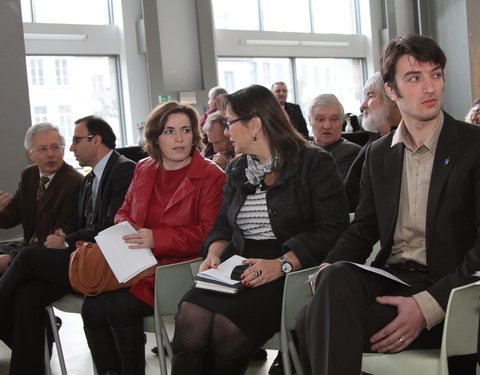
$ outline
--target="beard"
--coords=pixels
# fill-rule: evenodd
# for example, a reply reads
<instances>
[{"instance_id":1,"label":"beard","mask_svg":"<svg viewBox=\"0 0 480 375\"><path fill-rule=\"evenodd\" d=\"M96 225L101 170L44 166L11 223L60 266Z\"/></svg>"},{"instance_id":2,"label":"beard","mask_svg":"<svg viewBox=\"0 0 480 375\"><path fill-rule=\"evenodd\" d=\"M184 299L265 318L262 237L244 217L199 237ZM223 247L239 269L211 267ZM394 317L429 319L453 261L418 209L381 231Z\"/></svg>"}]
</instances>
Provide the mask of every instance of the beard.
<instances>
[{"instance_id":1,"label":"beard","mask_svg":"<svg viewBox=\"0 0 480 375\"><path fill-rule=\"evenodd\" d=\"M368 116L366 117L364 116L362 120L362 127L366 130L372 132L377 132L379 127L385 123L391 112L389 104L387 101L383 101L382 107L375 111L368 110Z\"/></svg>"}]
</instances>

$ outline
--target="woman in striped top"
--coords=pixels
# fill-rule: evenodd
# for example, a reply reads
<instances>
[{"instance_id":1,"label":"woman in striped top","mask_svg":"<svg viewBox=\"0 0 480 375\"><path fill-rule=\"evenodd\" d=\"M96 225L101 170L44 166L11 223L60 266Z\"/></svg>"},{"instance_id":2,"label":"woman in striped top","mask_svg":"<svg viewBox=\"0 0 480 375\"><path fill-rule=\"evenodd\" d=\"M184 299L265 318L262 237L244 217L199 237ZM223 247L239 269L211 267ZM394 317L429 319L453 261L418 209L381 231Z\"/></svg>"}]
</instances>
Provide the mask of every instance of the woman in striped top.
<instances>
[{"instance_id":1,"label":"woman in striped top","mask_svg":"<svg viewBox=\"0 0 480 375\"><path fill-rule=\"evenodd\" d=\"M252 266L242 274L242 281L248 288L234 296L193 288L184 297L177 314L174 340L173 374L244 374L255 351L279 330L284 279L288 272L320 264L348 224L348 212L344 189L334 159L326 152L315 146L309 145L290 123L270 90L258 85L253 85L222 98L218 104L225 118L226 134L234 144L237 157L232 161L221 210L214 226L203 244L204 261L199 270L215 268L224 260L235 254L243 255Z\"/></svg>"}]
</instances>

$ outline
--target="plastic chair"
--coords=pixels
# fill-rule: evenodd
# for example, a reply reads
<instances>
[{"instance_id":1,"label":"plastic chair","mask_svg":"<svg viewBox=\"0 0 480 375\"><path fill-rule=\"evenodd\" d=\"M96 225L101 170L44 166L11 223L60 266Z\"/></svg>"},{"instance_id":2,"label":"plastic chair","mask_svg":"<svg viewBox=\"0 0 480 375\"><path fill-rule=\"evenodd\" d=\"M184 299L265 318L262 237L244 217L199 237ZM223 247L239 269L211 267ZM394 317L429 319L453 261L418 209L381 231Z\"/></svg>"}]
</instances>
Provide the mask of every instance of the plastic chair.
<instances>
[{"instance_id":1,"label":"plastic chair","mask_svg":"<svg viewBox=\"0 0 480 375\"><path fill-rule=\"evenodd\" d=\"M58 329L56 323L53 307L64 312L75 313L81 313L82 303L83 305L84 296L76 293L68 294L56 301L51 305L46 307L56 347L62 375L67 375L66 365ZM156 334L157 345L162 342L159 339L161 335L158 335L156 330L154 317L153 315L144 318L143 323L145 332L152 332ZM49 348L46 340L45 351L45 369L47 375L51 375ZM97 374L95 365L93 363L93 368L94 374ZM165 330L164 325L163 328Z\"/></svg>"},{"instance_id":2,"label":"plastic chair","mask_svg":"<svg viewBox=\"0 0 480 375\"><path fill-rule=\"evenodd\" d=\"M185 293L190 289L194 282L193 276L198 272L201 261L200 259L158 267L156 273L155 304L155 322L160 335L158 342L163 341L169 357L174 358L169 338L163 323L163 316L176 315L178 308L178 304ZM298 375L302 375L302 370L290 331L295 328L295 316L299 310L312 296L310 285L306 282L308 274L314 272L314 268L293 272L286 277L283 299L281 331L269 340L263 347L267 349L281 350L285 374L291 375L290 362L288 356L291 354ZM158 350L161 374L168 375L164 350ZM175 287L164 288L167 284Z\"/></svg>"},{"instance_id":3,"label":"plastic chair","mask_svg":"<svg viewBox=\"0 0 480 375\"><path fill-rule=\"evenodd\" d=\"M429 375L449 375L447 360L449 356L477 353L477 339L480 308L480 282L467 285L453 289L450 295L445 318L442 341L440 349L417 350L408 350L394 354L364 353L362 363L362 371L375 375L385 374L394 375L414 374Z\"/></svg>"}]
</instances>

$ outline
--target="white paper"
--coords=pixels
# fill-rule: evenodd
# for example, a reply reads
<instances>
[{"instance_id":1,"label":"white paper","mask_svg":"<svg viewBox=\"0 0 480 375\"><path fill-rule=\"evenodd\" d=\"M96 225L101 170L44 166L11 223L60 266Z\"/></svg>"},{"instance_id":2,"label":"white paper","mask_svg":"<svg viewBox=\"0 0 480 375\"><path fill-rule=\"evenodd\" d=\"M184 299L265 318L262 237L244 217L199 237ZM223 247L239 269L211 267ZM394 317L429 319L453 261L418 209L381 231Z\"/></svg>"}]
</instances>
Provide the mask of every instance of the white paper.
<instances>
[{"instance_id":1,"label":"white paper","mask_svg":"<svg viewBox=\"0 0 480 375\"><path fill-rule=\"evenodd\" d=\"M95 238L101 250L118 281L122 283L126 282L141 272L148 268L158 263L150 249L129 249L130 244L125 243L122 239L124 235L136 233L136 230L127 222L122 222L100 232Z\"/></svg>"},{"instance_id":2,"label":"white paper","mask_svg":"<svg viewBox=\"0 0 480 375\"><path fill-rule=\"evenodd\" d=\"M202 272L198 272L198 276L214 280L218 280L231 285L235 284L239 282L238 280L232 280L230 276L231 276L232 270L237 266L243 264L242 261L246 259L246 258L236 255L234 255L227 260L220 264L216 270L212 268Z\"/></svg>"},{"instance_id":3,"label":"white paper","mask_svg":"<svg viewBox=\"0 0 480 375\"><path fill-rule=\"evenodd\" d=\"M378 268L352 262L348 262L358 267L374 273L376 273L385 277L403 284L407 286L410 286L410 284L406 283L397 277L386 271Z\"/></svg>"},{"instance_id":4,"label":"white paper","mask_svg":"<svg viewBox=\"0 0 480 375\"><path fill-rule=\"evenodd\" d=\"M476 271L476 272L471 275L475 277L480 277L480 271Z\"/></svg>"}]
</instances>

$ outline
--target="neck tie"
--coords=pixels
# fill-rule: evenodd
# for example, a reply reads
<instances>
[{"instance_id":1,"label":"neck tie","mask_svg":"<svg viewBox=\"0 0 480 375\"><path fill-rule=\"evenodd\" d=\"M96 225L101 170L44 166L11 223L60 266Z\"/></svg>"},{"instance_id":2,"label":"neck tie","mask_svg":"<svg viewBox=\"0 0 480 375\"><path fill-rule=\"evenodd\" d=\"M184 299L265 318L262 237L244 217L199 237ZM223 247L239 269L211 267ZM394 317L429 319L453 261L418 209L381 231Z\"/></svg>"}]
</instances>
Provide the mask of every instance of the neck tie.
<instances>
[{"instance_id":1,"label":"neck tie","mask_svg":"<svg viewBox=\"0 0 480 375\"><path fill-rule=\"evenodd\" d=\"M94 172L92 171L86 176L85 193L85 212L84 212L86 220L87 225L87 229L92 224L93 220L93 214L94 210L93 203L93 193L92 195L93 180L95 176Z\"/></svg>"},{"instance_id":2,"label":"neck tie","mask_svg":"<svg viewBox=\"0 0 480 375\"><path fill-rule=\"evenodd\" d=\"M50 178L46 176L42 176L38 187L36 197L37 201L40 201L42 198L46 190L46 185L50 180Z\"/></svg>"}]
</instances>

